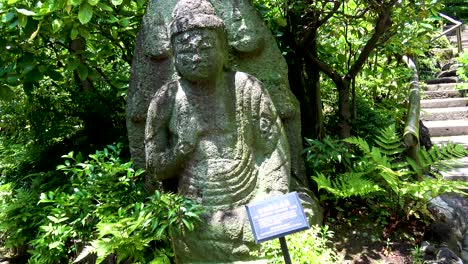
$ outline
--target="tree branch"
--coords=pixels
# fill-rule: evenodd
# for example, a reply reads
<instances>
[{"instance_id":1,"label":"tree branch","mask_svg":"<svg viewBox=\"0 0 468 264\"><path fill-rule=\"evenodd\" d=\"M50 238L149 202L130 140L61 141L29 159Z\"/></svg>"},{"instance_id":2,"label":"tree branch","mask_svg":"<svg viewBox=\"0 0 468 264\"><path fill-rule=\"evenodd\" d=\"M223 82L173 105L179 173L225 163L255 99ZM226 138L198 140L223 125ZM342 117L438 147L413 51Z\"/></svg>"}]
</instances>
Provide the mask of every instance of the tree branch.
<instances>
[{"instance_id":1,"label":"tree branch","mask_svg":"<svg viewBox=\"0 0 468 264\"><path fill-rule=\"evenodd\" d=\"M379 16L379 17L376 23L375 29L373 34L364 47L361 52L358 58L352 66L348 72L345 77L346 79L350 80L356 77L356 76L361 70L364 64L368 58L372 51L377 45L381 37L385 32L392 24L390 12L391 12L391 7L386 7L388 8L383 9Z\"/></svg>"},{"instance_id":2,"label":"tree branch","mask_svg":"<svg viewBox=\"0 0 468 264\"><path fill-rule=\"evenodd\" d=\"M336 71L327 64L321 61L312 54L312 52L306 49L306 52L310 59L317 65L320 70L321 71L331 78L334 83L342 83L342 78L337 71Z\"/></svg>"}]
</instances>

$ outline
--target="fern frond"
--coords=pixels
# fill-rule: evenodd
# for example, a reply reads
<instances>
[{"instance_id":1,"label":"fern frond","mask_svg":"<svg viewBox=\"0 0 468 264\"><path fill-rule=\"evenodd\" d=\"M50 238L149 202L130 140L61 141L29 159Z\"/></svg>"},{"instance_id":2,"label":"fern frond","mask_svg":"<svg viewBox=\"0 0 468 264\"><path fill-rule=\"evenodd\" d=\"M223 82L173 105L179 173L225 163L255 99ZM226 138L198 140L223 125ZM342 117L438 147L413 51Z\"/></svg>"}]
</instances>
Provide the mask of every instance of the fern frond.
<instances>
[{"instance_id":1,"label":"fern frond","mask_svg":"<svg viewBox=\"0 0 468 264\"><path fill-rule=\"evenodd\" d=\"M350 138L343 139L343 141L354 145L356 146L366 154L370 153L370 148L368 144L363 138L357 137L348 137Z\"/></svg>"},{"instance_id":2,"label":"fern frond","mask_svg":"<svg viewBox=\"0 0 468 264\"><path fill-rule=\"evenodd\" d=\"M401 137L397 134L396 130L395 125L392 125L380 130L379 133L374 141L380 148L381 152L385 154L386 155L393 155L400 154L402 153L404 149L401 141Z\"/></svg>"},{"instance_id":3,"label":"fern frond","mask_svg":"<svg viewBox=\"0 0 468 264\"><path fill-rule=\"evenodd\" d=\"M318 173L317 176L313 176L312 178L317 184L319 192L322 188L323 189L335 195L340 196L339 193L340 195L339 191L335 190L335 188L334 188L330 178L320 173Z\"/></svg>"},{"instance_id":4,"label":"fern frond","mask_svg":"<svg viewBox=\"0 0 468 264\"><path fill-rule=\"evenodd\" d=\"M425 168L433 167L441 171L447 171L451 169L460 164L459 159L468 156L468 150L464 149L462 145L451 143L439 146L435 144L430 150L420 149L418 153L418 157L420 162L420 167ZM417 172L421 172L421 168L417 168L417 164L410 163L411 167Z\"/></svg>"},{"instance_id":5,"label":"fern frond","mask_svg":"<svg viewBox=\"0 0 468 264\"><path fill-rule=\"evenodd\" d=\"M336 179L335 183L335 187L341 190L341 194L343 198L346 198L354 196L364 196L370 193L378 192L383 190L374 182L372 180L365 177L365 174L361 173L350 172L341 175Z\"/></svg>"},{"instance_id":6,"label":"fern frond","mask_svg":"<svg viewBox=\"0 0 468 264\"><path fill-rule=\"evenodd\" d=\"M317 183L319 190L323 189L337 197L342 198L346 198L354 196L364 196L370 193L378 192L383 190L379 186L370 179L366 178L364 173L348 172L340 175L333 181L322 174L319 174L312 179Z\"/></svg>"}]
</instances>

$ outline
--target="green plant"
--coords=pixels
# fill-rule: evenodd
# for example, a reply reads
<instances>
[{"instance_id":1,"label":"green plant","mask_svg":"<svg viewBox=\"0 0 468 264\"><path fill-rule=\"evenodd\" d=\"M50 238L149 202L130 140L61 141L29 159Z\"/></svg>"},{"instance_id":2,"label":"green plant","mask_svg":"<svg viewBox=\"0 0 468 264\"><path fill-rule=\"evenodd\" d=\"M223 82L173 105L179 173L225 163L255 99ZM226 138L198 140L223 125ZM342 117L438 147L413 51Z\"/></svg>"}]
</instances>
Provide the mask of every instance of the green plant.
<instances>
[{"instance_id":1,"label":"green plant","mask_svg":"<svg viewBox=\"0 0 468 264\"><path fill-rule=\"evenodd\" d=\"M421 248L421 247L417 245L411 251L411 259L413 264L422 264L424 263L424 259L423 258L424 252Z\"/></svg>"},{"instance_id":2,"label":"green plant","mask_svg":"<svg viewBox=\"0 0 468 264\"><path fill-rule=\"evenodd\" d=\"M458 67L457 71L457 75L465 82L468 82L468 52L464 52L458 55L457 60L461 65Z\"/></svg>"},{"instance_id":3,"label":"green plant","mask_svg":"<svg viewBox=\"0 0 468 264\"><path fill-rule=\"evenodd\" d=\"M317 140L306 138L305 139L308 146L304 150L306 162L311 174L315 174L319 172L330 174L332 174L340 171L351 165L351 161L353 156L349 153L348 149L345 143L337 139L333 139L329 136L327 136L321 140Z\"/></svg>"},{"instance_id":4,"label":"green plant","mask_svg":"<svg viewBox=\"0 0 468 264\"><path fill-rule=\"evenodd\" d=\"M352 166L348 172L335 176L319 174L312 177L318 185L319 190L324 189L330 194L332 199L342 199L354 197L368 197L368 204L377 210L390 209L394 218L414 216L418 217L429 216L426 206L428 200L444 192L455 192L467 194L464 190L468 185L466 182L446 181L436 173L432 173L432 177L425 177L422 181L417 181L415 176L431 166L441 169L452 164L454 159L467 155L468 151L459 146L450 144L442 147L435 147L428 151L421 149L419 153L421 165L403 156L404 149L399 136L393 125L381 130L372 147L364 139L357 137L346 138L344 141L356 147L354 153L358 159L353 162Z\"/></svg>"},{"instance_id":5,"label":"green plant","mask_svg":"<svg viewBox=\"0 0 468 264\"><path fill-rule=\"evenodd\" d=\"M324 226L313 226L308 230L287 236L286 239L292 262L301 264L318 263L323 264L332 263L336 263L342 260L338 254L335 247L330 244L330 240L333 236L333 232L325 224ZM283 257L278 240L272 240L263 243L260 251L262 257L266 257L269 259L268 263L277 264L284 263Z\"/></svg>"},{"instance_id":6,"label":"green plant","mask_svg":"<svg viewBox=\"0 0 468 264\"><path fill-rule=\"evenodd\" d=\"M193 230L201 212L201 207L189 200L175 194L157 192L150 196L144 189L141 170L135 172L131 162L123 162L120 158L121 144L110 146L89 156L87 161L79 154L74 156L73 152L63 156L67 160L57 168L69 177L69 182L62 186L28 196L32 202L21 204L24 200L21 195L28 195L28 192L14 190L11 184L2 185L0 216L11 216L16 213L14 217L2 222L0 226L6 239L7 245L28 245L30 254L29 263L65 263L83 260L91 254L96 255L98 264L111 254L116 256L117 261L130 261L134 263L169 263L172 255L169 241L169 237L172 232ZM29 236L15 231L27 229Z\"/></svg>"}]
</instances>

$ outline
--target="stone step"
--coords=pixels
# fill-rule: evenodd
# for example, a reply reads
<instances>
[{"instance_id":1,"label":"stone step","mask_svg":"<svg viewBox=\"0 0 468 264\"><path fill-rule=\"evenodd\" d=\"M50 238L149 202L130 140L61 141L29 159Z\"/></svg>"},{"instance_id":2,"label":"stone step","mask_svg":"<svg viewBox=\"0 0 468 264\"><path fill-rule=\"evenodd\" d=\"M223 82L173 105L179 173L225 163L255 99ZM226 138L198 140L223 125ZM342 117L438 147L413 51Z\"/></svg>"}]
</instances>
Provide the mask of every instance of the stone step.
<instances>
[{"instance_id":1,"label":"stone step","mask_svg":"<svg viewBox=\"0 0 468 264\"><path fill-rule=\"evenodd\" d=\"M453 165L453 168L451 168L446 171L441 171L442 176L447 179L454 180L459 180L468 181L468 157L464 157L456 161L456 164ZM459 136L437 137L431 137L432 144L437 144L439 145L449 143L447 142L456 143L462 145L468 150L468 135L462 135L464 136Z\"/></svg>"},{"instance_id":2,"label":"stone step","mask_svg":"<svg viewBox=\"0 0 468 264\"><path fill-rule=\"evenodd\" d=\"M441 83L439 84L428 84L426 89L424 90L429 91L440 91L453 90L457 90L457 83Z\"/></svg>"},{"instance_id":3,"label":"stone step","mask_svg":"<svg viewBox=\"0 0 468 264\"><path fill-rule=\"evenodd\" d=\"M435 90L431 91L424 91L423 94L423 98L433 99L442 98L448 98L465 97L466 93L466 90Z\"/></svg>"},{"instance_id":4,"label":"stone step","mask_svg":"<svg viewBox=\"0 0 468 264\"><path fill-rule=\"evenodd\" d=\"M455 107L468 106L468 98L443 98L441 99L440 99L421 100L421 107L424 108L438 108L451 107Z\"/></svg>"},{"instance_id":5,"label":"stone step","mask_svg":"<svg viewBox=\"0 0 468 264\"><path fill-rule=\"evenodd\" d=\"M440 144L438 145L449 143L449 142L458 144L463 145L467 150L468 148L468 135L462 135L460 136L454 136L436 137L431 137L431 142L434 144Z\"/></svg>"},{"instance_id":6,"label":"stone step","mask_svg":"<svg viewBox=\"0 0 468 264\"><path fill-rule=\"evenodd\" d=\"M455 136L468 135L468 119L463 120L454 120L432 121L424 121L424 124L429 130L431 137L438 137Z\"/></svg>"},{"instance_id":7,"label":"stone step","mask_svg":"<svg viewBox=\"0 0 468 264\"><path fill-rule=\"evenodd\" d=\"M464 157L456 161L458 163L452 168L446 170L448 171L440 171L441 174L445 179L454 180L468 181L468 157Z\"/></svg>"},{"instance_id":8,"label":"stone step","mask_svg":"<svg viewBox=\"0 0 468 264\"><path fill-rule=\"evenodd\" d=\"M460 107L438 108L425 108L421 110L421 120L426 121L449 120L456 120L461 119L460 123L464 119L468 120L468 106L463 106L465 107Z\"/></svg>"}]
</instances>

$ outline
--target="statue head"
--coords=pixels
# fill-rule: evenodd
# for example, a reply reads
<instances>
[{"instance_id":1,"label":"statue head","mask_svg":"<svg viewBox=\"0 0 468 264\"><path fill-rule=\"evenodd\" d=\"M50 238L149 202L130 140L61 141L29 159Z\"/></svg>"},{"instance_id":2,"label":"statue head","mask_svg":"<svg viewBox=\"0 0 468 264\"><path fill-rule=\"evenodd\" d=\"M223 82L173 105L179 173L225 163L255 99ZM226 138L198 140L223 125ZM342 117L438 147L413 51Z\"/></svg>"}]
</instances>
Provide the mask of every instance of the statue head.
<instances>
[{"instance_id":1,"label":"statue head","mask_svg":"<svg viewBox=\"0 0 468 264\"><path fill-rule=\"evenodd\" d=\"M175 66L177 71L182 78L195 82L200 81L207 81L215 78L222 71L227 59L227 49L226 38L223 21L215 15L214 7L207 0L180 0L174 9L170 26L171 43L175 61Z\"/></svg>"}]
</instances>

